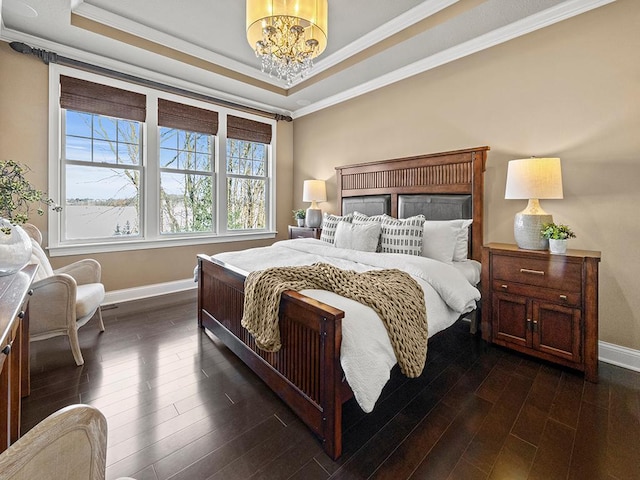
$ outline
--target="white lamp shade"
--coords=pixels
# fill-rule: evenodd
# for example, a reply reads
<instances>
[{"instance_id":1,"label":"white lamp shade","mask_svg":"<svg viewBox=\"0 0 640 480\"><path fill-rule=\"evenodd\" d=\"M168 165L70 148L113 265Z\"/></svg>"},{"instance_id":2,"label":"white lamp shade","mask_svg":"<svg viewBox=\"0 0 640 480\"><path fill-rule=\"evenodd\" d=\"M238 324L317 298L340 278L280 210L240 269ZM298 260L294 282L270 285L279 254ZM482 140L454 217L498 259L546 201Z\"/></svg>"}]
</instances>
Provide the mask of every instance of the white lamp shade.
<instances>
[{"instance_id":1,"label":"white lamp shade","mask_svg":"<svg viewBox=\"0 0 640 480\"><path fill-rule=\"evenodd\" d=\"M505 195L505 199L563 199L561 166L559 158L533 158L513 160L509 161L508 166Z\"/></svg>"},{"instance_id":2,"label":"white lamp shade","mask_svg":"<svg viewBox=\"0 0 640 480\"><path fill-rule=\"evenodd\" d=\"M317 56L325 50L327 44L328 22L328 0L246 0L246 19L247 39L251 48L256 48L256 42L263 40L263 28L272 23L272 17L283 16L296 18L304 29L303 35L306 40L313 39L318 40Z\"/></svg>"},{"instance_id":3,"label":"white lamp shade","mask_svg":"<svg viewBox=\"0 0 640 480\"><path fill-rule=\"evenodd\" d=\"M325 181L321 180L305 180L303 188L303 202L323 202L327 200L326 193L326 186Z\"/></svg>"}]
</instances>

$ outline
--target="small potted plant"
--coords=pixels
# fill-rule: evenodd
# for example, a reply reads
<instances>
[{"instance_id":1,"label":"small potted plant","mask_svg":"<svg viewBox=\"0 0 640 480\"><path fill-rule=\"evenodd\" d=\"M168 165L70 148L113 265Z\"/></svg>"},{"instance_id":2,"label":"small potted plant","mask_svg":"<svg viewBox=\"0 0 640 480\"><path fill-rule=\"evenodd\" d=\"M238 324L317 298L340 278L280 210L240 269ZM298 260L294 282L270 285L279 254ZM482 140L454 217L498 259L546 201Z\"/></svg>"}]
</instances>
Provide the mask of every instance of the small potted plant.
<instances>
[{"instance_id":1,"label":"small potted plant","mask_svg":"<svg viewBox=\"0 0 640 480\"><path fill-rule=\"evenodd\" d=\"M37 215L44 215L44 207L51 207L56 211L60 211L61 207L55 205L54 201L48 198L45 193L33 187L24 175L28 172L28 168L12 160L0 160L0 276L15 273L29 262L31 254L31 241L28 235L20 226L29 220L29 214L32 206L37 205Z\"/></svg>"},{"instance_id":2,"label":"small potted plant","mask_svg":"<svg viewBox=\"0 0 640 480\"><path fill-rule=\"evenodd\" d=\"M296 221L297 222L297 226L302 227L304 226L305 222L306 215L306 211L302 209L296 209L298 210L293 210L293 217Z\"/></svg>"},{"instance_id":3,"label":"small potted plant","mask_svg":"<svg viewBox=\"0 0 640 480\"><path fill-rule=\"evenodd\" d=\"M566 253L568 238L575 238L576 236L569 226L564 224L544 223L541 232L542 237L549 240L549 248L551 253L558 254L562 254Z\"/></svg>"}]
</instances>

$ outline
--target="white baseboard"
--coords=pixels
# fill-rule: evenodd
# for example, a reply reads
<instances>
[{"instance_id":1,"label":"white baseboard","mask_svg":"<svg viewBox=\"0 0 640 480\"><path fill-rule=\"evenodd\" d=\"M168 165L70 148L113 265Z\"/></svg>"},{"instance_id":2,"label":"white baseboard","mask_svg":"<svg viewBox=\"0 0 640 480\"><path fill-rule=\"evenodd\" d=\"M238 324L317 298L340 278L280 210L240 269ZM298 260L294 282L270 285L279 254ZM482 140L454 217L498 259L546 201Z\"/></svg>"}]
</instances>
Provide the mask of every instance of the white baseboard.
<instances>
[{"instance_id":1,"label":"white baseboard","mask_svg":"<svg viewBox=\"0 0 640 480\"><path fill-rule=\"evenodd\" d=\"M608 363L628 369L636 371L640 371L640 350L633 349L609 343L601 341L599 343L599 360L603 362Z\"/></svg>"},{"instance_id":2,"label":"white baseboard","mask_svg":"<svg viewBox=\"0 0 640 480\"><path fill-rule=\"evenodd\" d=\"M182 280L143 286L126 289L110 291L106 292L105 299L102 306L104 306L139 300L162 295L173 294L197 288L197 284L191 278Z\"/></svg>"},{"instance_id":3,"label":"white baseboard","mask_svg":"<svg viewBox=\"0 0 640 480\"><path fill-rule=\"evenodd\" d=\"M105 306L112 305L164 295L180 293L196 289L197 285L191 278L177 281L162 283L107 292L103 304ZM599 360L608 363L635 371L640 371L640 351L601 341L599 343Z\"/></svg>"}]
</instances>

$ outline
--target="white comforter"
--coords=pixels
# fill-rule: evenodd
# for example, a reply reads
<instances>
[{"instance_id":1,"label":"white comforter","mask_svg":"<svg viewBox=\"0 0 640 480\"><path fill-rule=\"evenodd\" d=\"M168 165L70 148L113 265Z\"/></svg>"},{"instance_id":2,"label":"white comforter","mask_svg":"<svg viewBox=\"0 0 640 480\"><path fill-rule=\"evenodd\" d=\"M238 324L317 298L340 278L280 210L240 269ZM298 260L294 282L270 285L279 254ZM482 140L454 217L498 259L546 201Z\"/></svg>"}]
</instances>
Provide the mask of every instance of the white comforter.
<instances>
[{"instance_id":1,"label":"white comforter","mask_svg":"<svg viewBox=\"0 0 640 480\"><path fill-rule=\"evenodd\" d=\"M429 337L451 325L461 314L471 311L480 297L479 291L471 285L461 272L452 266L429 258L399 254L370 253L337 248L315 239L298 239L278 242L269 247L256 248L237 252L230 252L214 255L218 259L248 272L265 269L271 267L309 265L319 262L325 262L340 268L361 272L374 269L399 268L409 273L421 286L425 295ZM342 327L341 364L346 378L360 407L366 412L372 411L396 361L392 347L385 329L377 315L371 308L333 293L320 290L302 290L303 294L345 311Z\"/></svg>"}]
</instances>

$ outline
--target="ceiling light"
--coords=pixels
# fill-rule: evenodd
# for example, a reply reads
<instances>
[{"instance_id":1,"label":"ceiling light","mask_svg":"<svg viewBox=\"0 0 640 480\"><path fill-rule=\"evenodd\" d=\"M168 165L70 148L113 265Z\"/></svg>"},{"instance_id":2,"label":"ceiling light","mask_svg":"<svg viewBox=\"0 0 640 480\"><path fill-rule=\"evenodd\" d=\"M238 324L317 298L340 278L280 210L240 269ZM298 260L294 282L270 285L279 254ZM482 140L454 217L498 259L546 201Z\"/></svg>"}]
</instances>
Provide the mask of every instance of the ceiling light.
<instances>
[{"instance_id":1,"label":"ceiling light","mask_svg":"<svg viewBox=\"0 0 640 480\"><path fill-rule=\"evenodd\" d=\"M297 77L304 77L313 66L313 59L325 51L327 40L328 0L246 0L246 17L247 39L261 61L263 71L282 79L290 86Z\"/></svg>"}]
</instances>

